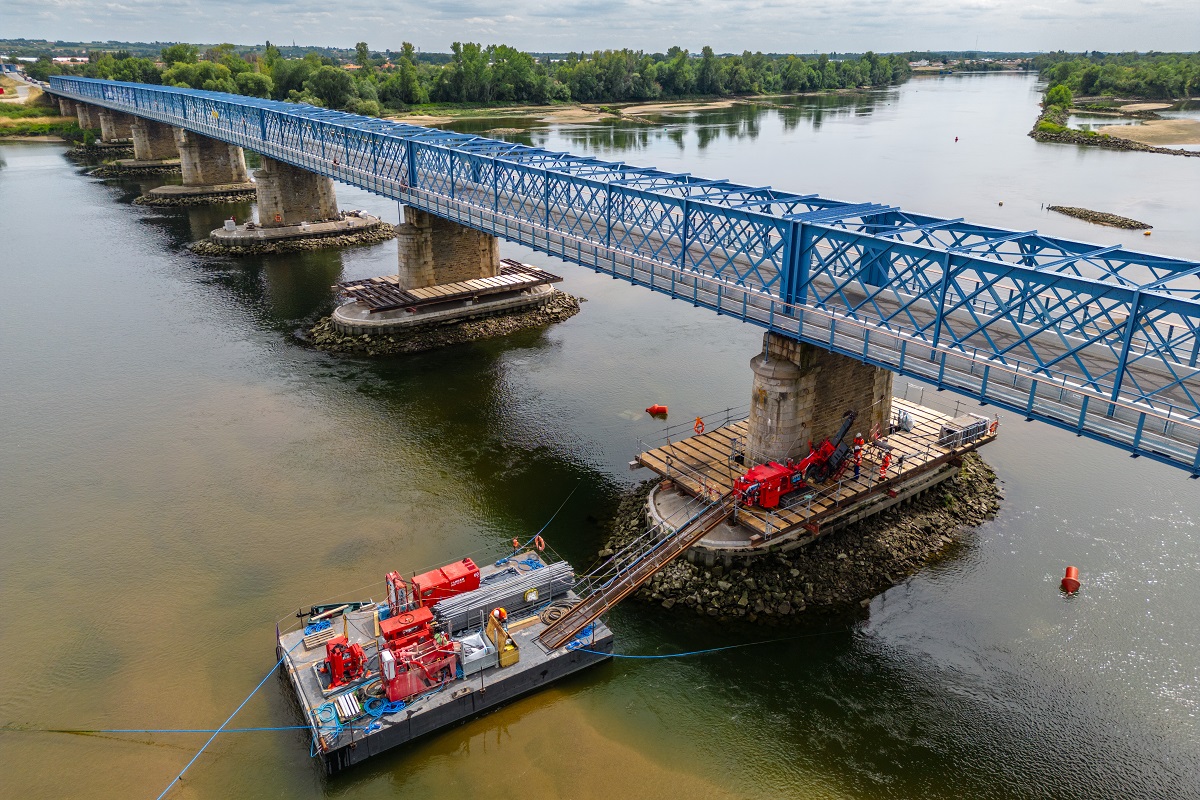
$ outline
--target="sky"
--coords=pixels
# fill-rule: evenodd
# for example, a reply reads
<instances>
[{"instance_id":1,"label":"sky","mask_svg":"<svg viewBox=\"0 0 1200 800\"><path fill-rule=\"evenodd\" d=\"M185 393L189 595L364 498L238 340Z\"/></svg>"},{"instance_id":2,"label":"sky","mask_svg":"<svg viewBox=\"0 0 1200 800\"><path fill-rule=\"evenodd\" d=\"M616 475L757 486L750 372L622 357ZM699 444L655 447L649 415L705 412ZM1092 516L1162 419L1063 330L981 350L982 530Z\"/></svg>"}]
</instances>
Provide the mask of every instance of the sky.
<instances>
[{"instance_id":1,"label":"sky","mask_svg":"<svg viewBox=\"0 0 1200 800\"><path fill-rule=\"evenodd\" d=\"M5 0L0 3L0 37L84 41L176 41L249 44L270 40L279 43L347 47L366 40L373 50L398 49L405 40L426 51L448 51L453 40L508 44L527 51L556 52L629 47L656 53L676 44L694 51L707 44L719 52L761 51L791 53L932 50L1038 51L1045 50L1131 50L1194 51L1200 47L1200 2L1194 0L868 0L548 0L380 0L355 3L312 0Z\"/></svg>"}]
</instances>

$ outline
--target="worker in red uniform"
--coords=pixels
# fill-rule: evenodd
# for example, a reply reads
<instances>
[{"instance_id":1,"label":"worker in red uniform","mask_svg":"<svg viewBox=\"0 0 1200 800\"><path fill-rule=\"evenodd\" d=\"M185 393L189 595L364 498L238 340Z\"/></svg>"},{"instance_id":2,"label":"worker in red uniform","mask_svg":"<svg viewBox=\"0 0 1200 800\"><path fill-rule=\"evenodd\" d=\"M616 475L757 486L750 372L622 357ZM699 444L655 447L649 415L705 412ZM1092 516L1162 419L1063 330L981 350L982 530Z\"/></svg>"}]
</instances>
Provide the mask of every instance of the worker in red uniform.
<instances>
[{"instance_id":1,"label":"worker in red uniform","mask_svg":"<svg viewBox=\"0 0 1200 800\"><path fill-rule=\"evenodd\" d=\"M856 433L853 442L854 476L856 480L860 477L865 441L861 433Z\"/></svg>"},{"instance_id":2,"label":"worker in red uniform","mask_svg":"<svg viewBox=\"0 0 1200 800\"><path fill-rule=\"evenodd\" d=\"M886 474L891 462L891 455L890 451L885 451L883 458L880 465L880 480L882 481L886 479Z\"/></svg>"}]
</instances>

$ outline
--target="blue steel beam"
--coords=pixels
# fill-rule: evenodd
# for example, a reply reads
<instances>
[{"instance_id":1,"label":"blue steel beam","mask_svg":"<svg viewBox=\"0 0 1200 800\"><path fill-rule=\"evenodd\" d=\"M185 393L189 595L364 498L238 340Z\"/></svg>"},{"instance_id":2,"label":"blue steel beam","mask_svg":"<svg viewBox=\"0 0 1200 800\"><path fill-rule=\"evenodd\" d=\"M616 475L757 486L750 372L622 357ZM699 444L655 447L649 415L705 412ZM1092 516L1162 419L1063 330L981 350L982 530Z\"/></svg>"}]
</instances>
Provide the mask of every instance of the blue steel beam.
<instances>
[{"instance_id":1,"label":"blue steel beam","mask_svg":"<svg viewBox=\"0 0 1200 800\"><path fill-rule=\"evenodd\" d=\"M155 120L240 146L715 311L899 372L1197 473L1200 458L1200 263L940 218L873 203L855 203L707 179L289 103L194 90L54 76L50 93Z\"/></svg>"}]
</instances>

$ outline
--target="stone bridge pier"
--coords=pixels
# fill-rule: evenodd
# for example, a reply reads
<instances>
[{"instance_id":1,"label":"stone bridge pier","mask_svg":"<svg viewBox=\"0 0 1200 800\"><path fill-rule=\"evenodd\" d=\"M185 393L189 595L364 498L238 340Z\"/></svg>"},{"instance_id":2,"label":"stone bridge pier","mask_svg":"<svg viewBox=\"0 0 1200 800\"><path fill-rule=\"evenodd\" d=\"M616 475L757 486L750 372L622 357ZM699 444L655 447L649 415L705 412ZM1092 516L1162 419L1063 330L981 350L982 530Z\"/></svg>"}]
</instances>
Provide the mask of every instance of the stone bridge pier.
<instances>
[{"instance_id":1,"label":"stone bridge pier","mask_svg":"<svg viewBox=\"0 0 1200 800\"><path fill-rule=\"evenodd\" d=\"M318 223L336 220L340 217L333 180L264 156L261 160L261 166L255 173L259 226L263 228L279 228L298 226L302 223Z\"/></svg>"},{"instance_id":2,"label":"stone bridge pier","mask_svg":"<svg viewBox=\"0 0 1200 800\"><path fill-rule=\"evenodd\" d=\"M238 225L232 220L223 228L212 231L207 241L193 245L193 250L203 254L236 254L277 252L364 243L392 238L392 226L384 224L379 218L360 212L341 213L332 179L263 155L253 184L259 220ZM184 157L184 175L187 182L187 156ZM236 150L240 158L241 150L230 146L230 152Z\"/></svg>"},{"instance_id":3,"label":"stone bridge pier","mask_svg":"<svg viewBox=\"0 0 1200 800\"><path fill-rule=\"evenodd\" d=\"M856 411L857 419L848 436L860 431L865 436L875 426L885 433L890 422L893 379L891 371L773 333L766 333L763 350L750 361L754 376L746 448L746 465L807 455L810 442L817 443L836 434L846 411Z\"/></svg>"},{"instance_id":4,"label":"stone bridge pier","mask_svg":"<svg viewBox=\"0 0 1200 800\"><path fill-rule=\"evenodd\" d=\"M71 116L75 114L73 102L69 99L60 97L57 99L60 115L65 116Z\"/></svg>"},{"instance_id":5,"label":"stone bridge pier","mask_svg":"<svg viewBox=\"0 0 1200 800\"><path fill-rule=\"evenodd\" d=\"M508 261L503 274L497 237L406 205L401 223L394 228L398 244L397 275L360 282L373 285L373 298L352 294L356 299L339 306L330 318L332 328L342 335L391 336L422 328L452 329L444 326L479 317L511 317L509 321L499 323L497 329L508 331L531 325L545 324L549 317L538 315L537 310L551 307L556 294L551 282L561 279L527 266ZM578 309L577 303L572 309L545 312L563 314L555 319L566 319Z\"/></svg>"},{"instance_id":6,"label":"stone bridge pier","mask_svg":"<svg viewBox=\"0 0 1200 800\"><path fill-rule=\"evenodd\" d=\"M131 141L133 135L132 128L134 118L124 113L101 108L98 113L102 143L114 143Z\"/></svg>"},{"instance_id":7,"label":"stone bridge pier","mask_svg":"<svg viewBox=\"0 0 1200 800\"><path fill-rule=\"evenodd\" d=\"M497 276L500 266L499 241L496 237L410 207L404 207L404 220L397 228L399 285L409 290L456 282Z\"/></svg>"},{"instance_id":8,"label":"stone bridge pier","mask_svg":"<svg viewBox=\"0 0 1200 800\"><path fill-rule=\"evenodd\" d=\"M182 129L173 129L174 143L179 155L182 185L164 185L151 190L140 200L144 204L171 205L189 205L237 201L253 197L256 185L249 179L242 148Z\"/></svg>"},{"instance_id":9,"label":"stone bridge pier","mask_svg":"<svg viewBox=\"0 0 1200 800\"><path fill-rule=\"evenodd\" d=\"M125 165L134 166L152 163L161 165L165 162L172 162L180 156L171 127L154 121L135 117L131 124L131 136L134 148L134 162L121 162Z\"/></svg>"},{"instance_id":10,"label":"stone bridge pier","mask_svg":"<svg viewBox=\"0 0 1200 800\"><path fill-rule=\"evenodd\" d=\"M98 127L98 120L94 118L93 107L88 104L82 103L75 103L75 109L79 126L82 129L86 130Z\"/></svg>"}]
</instances>

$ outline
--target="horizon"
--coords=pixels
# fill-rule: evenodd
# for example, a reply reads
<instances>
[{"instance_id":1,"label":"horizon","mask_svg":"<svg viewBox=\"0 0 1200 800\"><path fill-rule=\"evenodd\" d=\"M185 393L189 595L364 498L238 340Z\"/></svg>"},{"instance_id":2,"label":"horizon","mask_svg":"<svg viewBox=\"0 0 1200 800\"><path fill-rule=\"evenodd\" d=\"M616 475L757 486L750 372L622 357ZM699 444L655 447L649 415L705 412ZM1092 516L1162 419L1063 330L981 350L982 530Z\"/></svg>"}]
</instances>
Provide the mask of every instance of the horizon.
<instances>
[{"instance_id":1,"label":"horizon","mask_svg":"<svg viewBox=\"0 0 1200 800\"><path fill-rule=\"evenodd\" d=\"M179 0L132 0L100 8L83 0L54 0L37 6L13 4L0 11L0 28L13 38L86 43L113 42L291 42L319 29L329 36L328 44L295 46L347 49L364 40L376 51L397 50L407 40L424 52L446 52L454 40L509 45L527 52L550 53L630 49L653 53L678 45L694 52L706 45L721 53L759 52L785 54L833 53L972 52L1010 53L1067 52L1194 52L1200 37L1200 16L1188 0L1157 0L1132 7L1116 0L1072 0L1050 7L1018 0L920 0L898 12L885 0L861 0L816 8L796 7L781 0L610 0L570 0L549 9L524 0L509 4L504 15L492 14L493 4L484 0L445 0L435 6L400 2L357 10L333 10L312 0L285 0L281 2L211 0L202 7Z\"/></svg>"}]
</instances>

